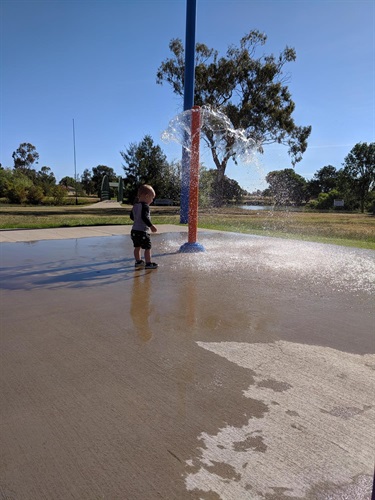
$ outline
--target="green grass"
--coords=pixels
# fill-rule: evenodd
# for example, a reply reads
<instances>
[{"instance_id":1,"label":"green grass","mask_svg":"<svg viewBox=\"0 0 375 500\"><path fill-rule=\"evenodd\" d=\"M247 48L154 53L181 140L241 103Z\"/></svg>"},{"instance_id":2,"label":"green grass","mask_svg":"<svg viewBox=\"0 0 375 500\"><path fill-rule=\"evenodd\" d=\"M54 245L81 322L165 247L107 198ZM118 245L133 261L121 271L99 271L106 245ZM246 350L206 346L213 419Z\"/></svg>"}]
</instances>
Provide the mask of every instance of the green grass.
<instances>
[{"instance_id":1,"label":"green grass","mask_svg":"<svg viewBox=\"0 0 375 500\"><path fill-rule=\"evenodd\" d=\"M334 212L325 213L281 210L277 211L252 211L234 207L219 209L201 209L199 213L199 227L203 228L249 234L263 235L320 242L375 250L375 217L367 214ZM0 229L73 227L79 226L114 225L132 224L129 215L131 206L104 208L87 208L80 206L48 207L27 207L4 205L0 207ZM151 207L153 224L179 224L179 207Z\"/></svg>"},{"instance_id":2,"label":"green grass","mask_svg":"<svg viewBox=\"0 0 375 500\"><path fill-rule=\"evenodd\" d=\"M244 233L320 242L375 250L375 217L367 214L327 213L297 212L279 211L243 213L237 209L230 213L217 214L216 219L214 214L208 215L202 214L200 220L199 227L204 228Z\"/></svg>"}]
</instances>

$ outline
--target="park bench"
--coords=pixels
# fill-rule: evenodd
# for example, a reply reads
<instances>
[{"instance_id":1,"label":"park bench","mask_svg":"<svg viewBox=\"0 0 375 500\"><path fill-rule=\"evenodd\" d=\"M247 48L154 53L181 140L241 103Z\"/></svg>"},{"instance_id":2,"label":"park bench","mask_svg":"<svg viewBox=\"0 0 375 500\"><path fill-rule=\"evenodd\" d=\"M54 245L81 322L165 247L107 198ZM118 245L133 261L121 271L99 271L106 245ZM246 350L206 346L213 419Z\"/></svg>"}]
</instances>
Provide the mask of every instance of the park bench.
<instances>
[{"instance_id":1,"label":"park bench","mask_svg":"<svg viewBox=\"0 0 375 500\"><path fill-rule=\"evenodd\" d=\"M173 206L173 200L169 199L155 199L154 201L154 205L159 206Z\"/></svg>"}]
</instances>

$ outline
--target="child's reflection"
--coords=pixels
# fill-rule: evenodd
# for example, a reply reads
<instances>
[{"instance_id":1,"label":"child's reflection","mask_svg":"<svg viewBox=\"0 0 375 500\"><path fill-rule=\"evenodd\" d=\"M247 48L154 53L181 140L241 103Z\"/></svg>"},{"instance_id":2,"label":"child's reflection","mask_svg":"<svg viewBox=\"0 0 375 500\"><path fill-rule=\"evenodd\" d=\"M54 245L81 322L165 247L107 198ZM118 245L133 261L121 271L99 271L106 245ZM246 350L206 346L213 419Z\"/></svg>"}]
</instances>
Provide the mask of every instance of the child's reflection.
<instances>
[{"instance_id":1,"label":"child's reflection","mask_svg":"<svg viewBox=\"0 0 375 500\"><path fill-rule=\"evenodd\" d=\"M150 341L152 337L152 333L149 322L149 318L151 311L150 300L151 278L149 273L135 275L134 276L130 310L131 317L135 328L142 343L146 343Z\"/></svg>"}]
</instances>

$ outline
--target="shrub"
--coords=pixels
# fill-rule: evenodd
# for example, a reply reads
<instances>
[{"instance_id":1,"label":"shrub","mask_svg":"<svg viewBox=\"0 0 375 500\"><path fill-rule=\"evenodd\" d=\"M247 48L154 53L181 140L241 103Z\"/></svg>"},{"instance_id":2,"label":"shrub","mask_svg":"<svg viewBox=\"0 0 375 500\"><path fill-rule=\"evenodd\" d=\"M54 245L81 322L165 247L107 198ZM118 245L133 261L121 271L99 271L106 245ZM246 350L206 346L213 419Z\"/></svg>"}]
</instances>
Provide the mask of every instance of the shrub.
<instances>
[{"instance_id":1,"label":"shrub","mask_svg":"<svg viewBox=\"0 0 375 500\"><path fill-rule=\"evenodd\" d=\"M11 203L16 203L21 204L27 202L27 196L29 188L33 186L32 180L21 174L20 175L14 176L7 190L6 195Z\"/></svg>"},{"instance_id":2,"label":"shrub","mask_svg":"<svg viewBox=\"0 0 375 500\"><path fill-rule=\"evenodd\" d=\"M41 203L44 197L44 193L42 187L33 185L28 188L26 198L27 198L27 202L34 205L37 205Z\"/></svg>"},{"instance_id":3,"label":"shrub","mask_svg":"<svg viewBox=\"0 0 375 500\"><path fill-rule=\"evenodd\" d=\"M64 186L60 185L57 185L52 188L52 192L53 202L56 205L62 205L64 204L64 200L67 194L67 190Z\"/></svg>"}]
</instances>

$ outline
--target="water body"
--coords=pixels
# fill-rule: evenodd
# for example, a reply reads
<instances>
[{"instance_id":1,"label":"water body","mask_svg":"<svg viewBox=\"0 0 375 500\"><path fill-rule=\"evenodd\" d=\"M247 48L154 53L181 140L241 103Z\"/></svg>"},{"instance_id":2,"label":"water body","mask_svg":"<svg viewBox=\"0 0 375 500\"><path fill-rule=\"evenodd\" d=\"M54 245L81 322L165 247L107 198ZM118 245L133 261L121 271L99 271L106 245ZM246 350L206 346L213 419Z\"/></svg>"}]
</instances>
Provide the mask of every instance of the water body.
<instances>
[{"instance_id":1,"label":"water body","mask_svg":"<svg viewBox=\"0 0 375 500\"><path fill-rule=\"evenodd\" d=\"M254 205L242 205L238 208L249 210L272 210L275 208L272 206Z\"/></svg>"},{"instance_id":2,"label":"water body","mask_svg":"<svg viewBox=\"0 0 375 500\"><path fill-rule=\"evenodd\" d=\"M278 206L272 205L274 206L254 205L240 205L239 208L246 209L246 210L263 211L275 211L294 212L298 212L303 211L303 207L285 206Z\"/></svg>"}]
</instances>

